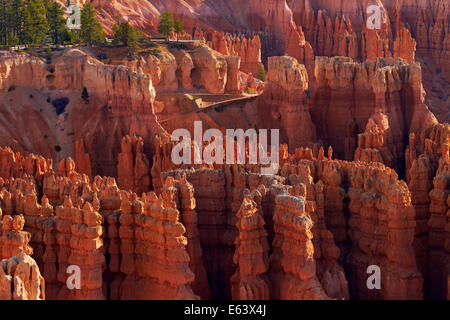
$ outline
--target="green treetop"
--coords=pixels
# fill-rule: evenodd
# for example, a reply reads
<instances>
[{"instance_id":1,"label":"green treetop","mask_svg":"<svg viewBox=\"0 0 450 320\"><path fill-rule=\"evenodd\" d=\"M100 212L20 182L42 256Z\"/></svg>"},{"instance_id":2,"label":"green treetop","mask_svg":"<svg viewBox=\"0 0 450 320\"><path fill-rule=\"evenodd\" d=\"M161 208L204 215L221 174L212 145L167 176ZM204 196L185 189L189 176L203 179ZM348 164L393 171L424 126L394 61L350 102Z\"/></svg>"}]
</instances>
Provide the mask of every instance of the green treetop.
<instances>
[{"instance_id":1,"label":"green treetop","mask_svg":"<svg viewBox=\"0 0 450 320\"><path fill-rule=\"evenodd\" d=\"M8 24L10 36L8 37L14 36L15 40L19 41L19 38L23 30L23 19L24 15L25 5L23 0L12 0L8 8ZM9 39L8 42L12 42Z\"/></svg>"},{"instance_id":2,"label":"green treetop","mask_svg":"<svg viewBox=\"0 0 450 320\"><path fill-rule=\"evenodd\" d=\"M9 1L7 0L0 0L0 28L1 33L0 35L2 44L3 43L7 43L8 35L8 13Z\"/></svg>"},{"instance_id":3,"label":"green treetop","mask_svg":"<svg viewBox=\"0 0 450 320\"><path fill-rule=\"evenodd\" d=\"M81 27L80 34L82 41L90 43L91 45L95 43L104 41L105 36L100 22L97 17L97 11L91 3L87 3L81 10Z\"/></svg>"},{"instance_id":4,"label":"green treetop","mask_svg":"<svg viewBox=\"0 0 450 320\"><path fill-rule=\"evenodd\" d=\"M177 42L179 38L179 35L184 33L184 28L180 20L178 18L175 20L174 27L174 31L176 32L177 36Z\"/></svg>"},{"instance_id":5,"label":"green treetop","mask_svg":"<svg viewBox=\"0 0 450 320\"><path fill-rule=\"evenodd\" d=\"M161 14L158 29L158 31L160 34L165 36L168 41L170 34L174 29L174 20L173 16L171 12L168 11Z\"/></svg>"},{"instance_id":6,"label":"green treetop","mask_svg":"<svg viewBox=\"0 0 450 320\"><path fill-rule=\"evenodd\" d=\"M36 45L34 44L42 44L47 42L47 35L49 28L48 22L46 18L46 11L43 0L29 0L23 12L23 25L21 37L21 43Z\"/></svg>"},{"instance_id":7,"label":"green treetop","mask_svg":"<svg viewBox=\"0 0 450 320\"><path fill-rule=\"evenodd\" d=\"M49 26L50 36L54 43L61 43L64 39L63 35L67 32L66 20L64 17L64 12L62 7L59 3L55 2L49 2L47 9L47 18Z\"/></svg>"},{"instance_id":8,"label":"green treetop","mask_svg":"<svg viewBox=\"0 0 450 320\"><path fill-rule=\"evenodd\" d=\"M257 76L257 80L258 79L264 82L266 81L266 73L263 65L260 65Z\"/></svg>"},{"instance_id":9,"label":"green treetop","mask_svg":"<svg viewBox=\"0 0 450 320\"><path fill-rule=\"evenodd\" d=\"M113 28L114 36L113 44L117 45L122 44L128 47L130 54L134 53L138 48L138 41L141 33L136 30L127 22L115 24Z\"/></svg>"}]
</instances>

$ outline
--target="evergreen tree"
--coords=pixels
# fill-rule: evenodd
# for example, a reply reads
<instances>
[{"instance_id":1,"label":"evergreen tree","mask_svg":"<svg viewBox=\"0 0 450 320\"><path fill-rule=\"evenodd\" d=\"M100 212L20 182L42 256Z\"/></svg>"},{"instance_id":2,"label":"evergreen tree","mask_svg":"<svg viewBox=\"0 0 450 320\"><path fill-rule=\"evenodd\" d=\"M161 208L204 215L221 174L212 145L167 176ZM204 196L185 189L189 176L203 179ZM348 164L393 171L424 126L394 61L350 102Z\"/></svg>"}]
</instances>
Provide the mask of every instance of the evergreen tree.
<instances>
[{"instance_id":1,"label":"evergreen tree","mask_svg":"<svg viewBox=\"0 0 450 320\"><path fill-rule=\"evenodd\" d=\"M257 76L257 80L258 79L264 82L266 81L266 73L263 65L260 65Z\"/></svg>"},{"instance_id":2,"label":"evergreen tree","mask_svg":"<svg viewBox=\"0 0 450 320\"><path fill-rule=\"evenodd\" d=\"M174 27L174 31L176 32L177 36L177 43L179 39L179 35L184 33L184 28L180 20L178 18L175 20Z\"/></svg>"},{"instance_id":3,"label":"evergreen tree","mask_svg":"<svg viewBox=\"0 0 450 320\"><path fill-rule=\"evenodd\" d=\"M10 30L10 35L11 33L18 42L19 40L18 38L22 32L23 22L23 17L25 8L24 1L22 0L12 0L8 9L8 26Z\"/></svg>"},{"instance_id":4,"label":"evergreen tree","mask_svg":"<svg viewBox=\"0 0 450 320\"><path fill-rule=\"evenodd\" d=\"M21 38L22 43L35 45L36 44L42 44L47 42L48 24L46 17L46 11L43 0L29 0L24 10L23 19L23 26Z\"/></svg>"},{"instance_id":5,"label":"evergreen tree","mask_svg":"<svg viewBox=\"0 0 450 320\"><path fill-rule=\"evenodd\" d=\"M62 43L79 44L81 41L78 30L70 30L67 28L65 28L61 36L62 38Z\"/></svg>"},{"instance_id":6,"label":"evergreen tree","mask_svg":"<svg viewBox=\"0 0 450 320\"><path fill-rule=\"evenodd\" d=\"M89 95L86 87L83 87L82 94L81 92L81 97L85 104L89 104Z\"/></svg>"},{"instance_id":7,"label":"evergreen tree","mask_svg":"<svg viewBox=\"0 0 450 320\"><path fill-rule=\"evenodd\" d=\"M141 35L140 32L139 32L132 27L130 26L127 33L127 37L126 44L128 48L128 53L130 54L134 54L139 48L139 39Z\"/></svg>"},{"instance_id":8,"label":"evergreen tree","mask_svg":"<svg viewBox=\"0 0 450 320\"><path fill-rule=\"evenodd\" d=\"M53 2L52 0L43 0L43 3L46 10L50 9L49 8Z\"/></svg>"},{"instance_id":9,"label":"evergreen tree","mask_svg":"<svg viewBox=\"0 0 450 320\"><path fill-rule=\"evenodd\" d=\"M116 45L122 44L128 47L129 53L132 54L138 49L138 41L141 34L136 30L127 22L122 22L124 23L117 24L113 27L114 37L113 43Z\"/></svg>"},{"instance_id":10,"label":"evergreen tree","mask_svg":"<svg viewBox=\"0 0 450 320\"><path fill-rule=\"evenodd\" d=\"M100 42L104 41L105 37L101 24L97 17L97 12L92 4L88 3L82 8L81 13L81 27L80 34L82 41L90 43L91 45L96 42Z\"/></svg>"},{"instance_id":11,"label":"evergreen tree","mask_svg":"<svg viewBox=\"0 0 450 320\"><path fill-rule=\"evenodd\" d=\"M50 36L54 43L63 43L63 36L67 28L66 24L66 20L64 17L64 12L61 5L59 3L50 1L47 8L47 18L49 26Z\"/></svg>"},{"instance_id":12,"label":"evergreen tree","mask_svg":"<svg viewBox=\"0 0 450 320\"><path fill-rule=\"evenodd\" d=\"M122 44L122 35L121 28L119 23L118 23L114 25L112 29L113 33L113 42L112 40L113 45L117 46L121 44Z\"/></svg>"},{"instance_id":13,"label":"evergreen tree","mask_svg":"<svg viewBox=\"0 0 450 320\"><path fill-rule=\"evenodd\" d=\"M7 44L8 40L8 13L9 1L7 0L0 0L0 33L1 40L0 42L3 44Z\"/></svg>"},{"instance_id":14,"label":"evergreen tree","mask_svg":"<svg viewBox=\"0 0 450 320\"><path fill-rule=\"evenodd\" d=\"M166 38L168 42L170 34L174 29L174 19L172 14L168 11L161 14L158 28L158 32L166 37Z\"/></svg>"},{"instance_id":15,"label":"evergreen tree","mask_svg":"<svg viewBox=\"0 0 450 320\"><path fill-rule=\"evenodd\" d=\"M14 46L18 45L20 42L19 38L16 36L11 32L10 32L8 36L8 40L7 45Z\"/></svg>"}]
</instances>

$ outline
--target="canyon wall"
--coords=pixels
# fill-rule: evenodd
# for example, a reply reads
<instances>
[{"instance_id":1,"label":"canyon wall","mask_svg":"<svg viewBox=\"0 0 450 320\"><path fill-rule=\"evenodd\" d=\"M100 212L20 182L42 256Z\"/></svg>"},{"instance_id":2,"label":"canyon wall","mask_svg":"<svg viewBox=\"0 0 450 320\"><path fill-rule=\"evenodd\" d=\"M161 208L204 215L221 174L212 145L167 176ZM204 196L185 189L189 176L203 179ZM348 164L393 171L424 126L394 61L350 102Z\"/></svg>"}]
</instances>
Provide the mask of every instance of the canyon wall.
<instances>
[{"instance_id":1,"label":"canyon wall","mask_svg":"<svg viewBox=\"0 0 450 320\"><path fill-rule=\"evenodd\" d=\"M61 57L46 64L40 59L18 54L3 54L1 58L2 69L0 85L3 91L9 91L6 96L14 97L25 114L29 113L32 117L16 118L9 116L9 102L1 110L11 122L4 128L30 128L34 132L28 137L21 135L16 137L15 130L3 131L1 137L4 145L10 145L21 151L42 154L57 161L76 154L75 145L77 141L83 142L83 153L90 157L90 164L80 162L84 172L88 173L90 165L93 176L98 173L114 176L116 172L116 159L120 149L120 143L124 134L133 133L139 134L150 142L155 135L166 136L165 131L156 120L153 109L155 94L150 77L146 74L133 72L132 69L122 66L106 65L76 49L66 51ZM66 102L61 114L53 107L62 100ZM80 99L83 88L87 90L89 97L87 100ZM153 157L151 146L147 145L145 152L149 157ZM31 70L33 70L30 77L22 76ZM23 96L30 100L23 102ZM27 124L36 120L36 124ZM45 122L41 127L40 122ZM25 92L15 92L21 90Z\"/></svg>"},{"instance_id":2,"label":"canyon wall","mask_svg":"<svg viewBox=\"0 0 450 320\"><path fill-rule=\"evenodd\" d=\"M328 142L337 153L339 158L351 160L356 150L356 160L366 156L371 160L371 156L365 155L363 149L373 149L378 148L378 157L386 164L401 172L400 168L404 166L404 151L406 147L404 142L410 132L419 132L438 122L424 103L420 66L414 63L409 64L402 60L384 59L378 59L361 63L354 62L351 58L337 57L331 58L317 57L315 72L318 86L311 113L314 123L325 123L329 125L318 126L318 137ZM364 134L359 135L356 145L356 136L359 132ZM352 101L349 108L348 101Z\"/></svg>"},{"instance_id":3,"label":"canyon wall","mask_svg":"<svg viewBox=\"0 0 450 320\"><path fill-rule=\"evenodd\" d=\"M308 84L308 75L305 66L300 64L292 57L285 56L281 57L270 57L268 61L268 70L267 79L263 95L258 98L255 107L258 117L258 128L280 128L280 143L287 143L292 153L295 148L313 142L316 138L316 128L313 122L307 104Z\"/></svg>"}]
</instances>

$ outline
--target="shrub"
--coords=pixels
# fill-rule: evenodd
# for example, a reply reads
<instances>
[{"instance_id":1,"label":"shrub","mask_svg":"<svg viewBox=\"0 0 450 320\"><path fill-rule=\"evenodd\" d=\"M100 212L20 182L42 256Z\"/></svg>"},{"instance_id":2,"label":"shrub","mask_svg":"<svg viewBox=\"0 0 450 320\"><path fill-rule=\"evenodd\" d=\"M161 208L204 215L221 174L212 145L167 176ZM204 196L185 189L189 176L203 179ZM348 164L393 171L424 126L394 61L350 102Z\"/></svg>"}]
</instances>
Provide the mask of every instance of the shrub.
<instances>
[{"instance_id":1,"label":"shrub","mask_svg":"<svg viewBox=\"0 0 450 320\"><path fill-rule=\"evenodd\" d=\"M107 59L108 59L108 54L104 52L100 52L97 57L99 59L97 60L103 61Z\"/></svg>"},{"instance_id":2,"label":"shrub","mask_svg":"<svg viewBox=\"0 0 450 320\"><path fill-rule=\"evenodd\" d=\"M89 104L89 94L86 87L83 87L82 94L81 92L81 97L85 104Z\"/></svg>"},{"instance_id":3,"label":"shrub","mask_svg":"<svg viewBox=\"0 0 450 320\"><path fill-rule=\"evenodd\" d=\"M59 145L55 145L54 148L54 149L56 152L60 152L62 150L60 146Z\"/></svg>"},{"instance_id":4,"label":"shrub","mask_svg":"<svg viewBox=\"0 0 450 320\"><path fill-rule=\"evenodd\" d=\"M156 48L158 46L157 43L154 42L149 40L146 40L145 42L148 47L151 48Z\"/></svg>"},{"instance_id":5,"label":"shrub","mask_svg":"<svg viewBox=\"0 0 450 320\"><path fill-rule=\"evenodd\" d=\"M158 58L158 59L162 57L161 52L162 51L158 48L154 48L156 49L152 49L148 51L149 54L154 56Z\"/></svg>"},{"instance_id":6,"label":"shrub","mask_svg":"<svg viewBox=\"0 0 450 320\"><path fill-rule=\"evenodd\" d=\"M16 86L15 85L11 85L8 89L8 92L11 92L15 90L16 88Z\"/></svg>"},{"instance_id":7,"label":"shrub","mask_svg":"<svg viewBox=\"0 0 450 320\"><path fill-rule=\"evenodd\" d=\"M266 73L263 65L260 65L257 76L257 80L258 79L264 82L266 81Z\"/></svg>"},{"instance_id":8,"label":"shrub","mask_svg":"<svg viewBox=\"0 0 450 320\"><path fill-rule=\"evenodd\" d=\"M168 41L170 34L174 29L174 18L171 12L167 11L166 12L162 13L160 17L159 25L158 26L158 31L161 35L165 36Z\"/></svg>"},{"instance_id":9,"label":"shrub","mask_svg":"<svg viewBox=\"0 0 450 320\"><path fill-rule=\"evenodd\" d=\"M181 50L187 50L188 48L184 43L176 42L172 42L168 44L168 47L171 48Z\"/></svg>"}]
</instances>

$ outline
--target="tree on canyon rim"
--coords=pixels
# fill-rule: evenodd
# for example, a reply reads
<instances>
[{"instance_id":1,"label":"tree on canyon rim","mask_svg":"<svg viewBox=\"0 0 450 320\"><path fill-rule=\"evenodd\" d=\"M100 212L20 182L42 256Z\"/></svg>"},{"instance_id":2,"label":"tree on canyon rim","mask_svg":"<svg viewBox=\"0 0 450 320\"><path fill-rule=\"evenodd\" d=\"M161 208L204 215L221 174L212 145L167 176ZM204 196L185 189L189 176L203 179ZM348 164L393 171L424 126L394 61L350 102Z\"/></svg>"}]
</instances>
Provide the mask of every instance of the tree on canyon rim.
<instances>
[{"instance_id":1,"label":"tree on canyon rim","mask_svg":"<svg viewBox=\"0 0 450 320\"><path fill-rule=\"evenodd\" d=\"M60 43L63 39L64 35L67 35L68 31L66 24L66 20L64 17L64 12L62 7L59 3L50 1L46 6L47 10L47 19L49 24L50 32L50 37L55 44Z\"/></svg>"},{"instance_id":2,"label":"tree on canyon rim","mask_svg":"<svg viewBox=\"0 0 450 320\"><path fill-rule=\"evenodd\" d=\"M158 32L166 37L166 41L169 42L169 38L171 33L174 29L174 19L172 13L168 11L162 13L160 17L158 28Z\"/></svg>"},{"instance_id":3,"label":"tree on canyon rim","mask_svg":"<svg viewBox=\"0 0 450 320\"><path fill-rule=\"evenodd\" d=\"M22 44L29 45L44 44L49 42L62 43L67 40L73 42L65 23L64 12L60 4L51 0L0 0L0 44L7 45L13 45Z\"/></svg>"},{"instance_id":4,"label":"tree on canyon rim","mask_svg":"<svg viewBox=\"0 0 450 320\"><path fill-rule=\"evenodd\" d=\"M7 39L4 40L4 44L15 45L19 44L21 39L20 38L22 32L23 24L23 16L24 4L23 0L11 0L8 5L6 9L7 13L7 24L2 24L2 27L9 28L8 32L6 32L2 29L2 33L7 33Z\"/></svg>"},{"instance_id":5,"label":"tree on canyon rim","mask_svg":"<svg viewBox=\"0 0 450 320\"><path fill-rule=\"evenodd\" d=\"M134 54L137 49L139 49L138 42L141 35L138 31L133 28L128 22L124 22L120 23L119 22L113 27L114 37L113 44L116 45L122 44L127 46L129 54Z\"/></svg>"},{"instance_id":6,"label":"tree on canyon rim","mask_svg":"<svg viewBox=\"0 0 450 320\"><path fill-rule=\"evenodd\" d=\"M23 11L23 27L22 34L20 38L22 43L31 44L43 44L47 42L47 34L49 29L49 25L46 16L46 9L43 0L29 0Z\"/></svg>"},{"instance_id":7,"label":"tree on canyon rim","mask_svg":"<svg viewBox=\"0 0 450 320\"><path fill-rule=\"evenodd\" d=\"M82 41L87 42L92 45L92 44L104 41L105 37L102 26L100 22L97 17L97 11L91 3L86 3L88 4L84 5L81 11L81 28L80 33Z\"/></svg>"},{"instance_id":8,"label":"tree on canyon rim","mask_svg":"<svg viewBox=\"0 0 450 320\"><path fill-rule=\"evenodd\" d=\"M174 24L174 31L176 32L177 36L177 43L179 40L179 35L184 33L184 28L180 20L177 18Z\"/></svg>"}]
</instances>

